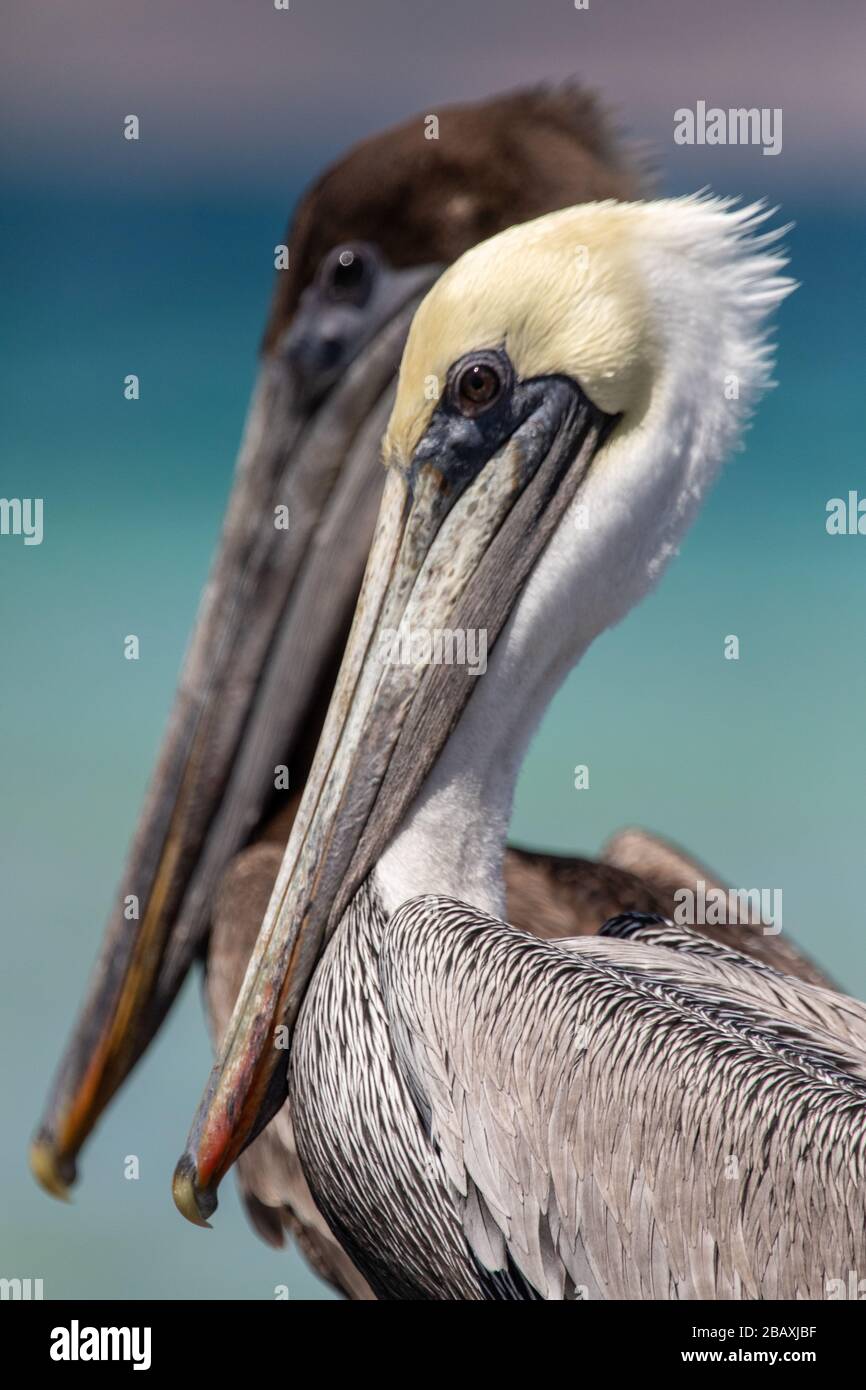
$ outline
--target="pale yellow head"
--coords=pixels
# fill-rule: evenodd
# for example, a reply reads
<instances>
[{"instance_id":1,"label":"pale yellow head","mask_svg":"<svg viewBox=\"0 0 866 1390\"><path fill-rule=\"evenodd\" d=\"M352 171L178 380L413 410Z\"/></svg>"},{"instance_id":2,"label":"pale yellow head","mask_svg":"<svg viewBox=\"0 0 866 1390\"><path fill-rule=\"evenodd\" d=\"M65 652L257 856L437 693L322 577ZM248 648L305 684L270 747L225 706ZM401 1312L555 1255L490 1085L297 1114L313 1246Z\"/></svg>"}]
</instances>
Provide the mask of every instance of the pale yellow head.
<instances>
[{"instance_id":1,"label":"pale yellow head","mask_svg":"<svg viewBox=\"0 0 866 1390\"><path fill-rule=\"evenodd\" d=\"M556 373L572 376L599 408L613 414L628 410L645 397L653 350L650 315L634 255L635 205L600 203L561 210L503 232L468 251L444 273L421 304L413 322L402 360L397 397L384 442L385 456L409 459L428 425L451 365L469 351L504 347L518 376L524 379Z\"/></svg>"}]
</instances>

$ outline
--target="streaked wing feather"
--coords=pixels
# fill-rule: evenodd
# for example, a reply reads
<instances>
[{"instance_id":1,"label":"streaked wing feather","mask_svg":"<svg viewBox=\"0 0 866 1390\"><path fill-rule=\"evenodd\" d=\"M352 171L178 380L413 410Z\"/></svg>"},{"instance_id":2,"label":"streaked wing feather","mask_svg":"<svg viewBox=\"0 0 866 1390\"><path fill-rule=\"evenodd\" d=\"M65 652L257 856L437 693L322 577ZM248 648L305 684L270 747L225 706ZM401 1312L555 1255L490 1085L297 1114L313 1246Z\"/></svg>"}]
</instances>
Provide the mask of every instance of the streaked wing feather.
<instances>
[{"instance_id":1,"label":"streaked wing feather","mask_svg":"<svg viewBox=\"0 0 866 1390\"><path fill-rule=\"evenodd\" d=\"M813 1022L832 1033L834 1037L850 1043L859 1064L866 1075L866 1011L861 1003L831 988L817 985L792 976L766 961L708 937L691 928L675 926L668 921L642 920L627 915L605 924L600 935L623 938L713 961L722 976L735 988L743 980L743 972L755 972L763 978L762 988L774 994L781 1007L797 1013L807 1025Z\"/></svg>"},{"instance_id":2,"label":"streaked wing feather","mask_svg":"<svg viewBox=\"0 0 866 1390\"><path fill-rule=\"evenodd\" d=\"M503 1259L503 1245L490 1235L492 1221L514 1265L545 1298L572 1296L575 1288L614 1298L823 1297L826 1280L866 1262L866 1083L859 1041L865 1034L866 1009L772 972L738 965L733 953L702 954L637 940L584 937L565 943L540 941L452 900L425 898L405 903L389 922L379 965L397 1058L429 1105L431 1134L441 1151L474 1251L486 1266Z\"/></svg>"}]
</instances>

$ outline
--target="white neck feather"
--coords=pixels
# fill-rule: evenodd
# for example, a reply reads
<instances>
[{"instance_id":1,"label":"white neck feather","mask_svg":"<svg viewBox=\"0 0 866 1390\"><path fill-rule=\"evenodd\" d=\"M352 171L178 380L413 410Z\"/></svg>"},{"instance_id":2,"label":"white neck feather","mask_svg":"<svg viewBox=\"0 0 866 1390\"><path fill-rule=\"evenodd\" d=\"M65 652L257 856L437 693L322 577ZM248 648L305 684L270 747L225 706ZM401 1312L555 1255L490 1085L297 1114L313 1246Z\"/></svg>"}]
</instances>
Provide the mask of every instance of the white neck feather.
<instances>
[{"instance_id":1,"label":"white neck feather","mask_svg":"<svg viewBox=\"0 0 866 1390\"><path fill-rule=\"evenodd\" d=\"M769 249L780 233L749 237L761 216L759 208L732 212L717 202L689 199L675 220L664 221L665 204L648 204L638 250L653 317L657 362L646 404L635 419L624 419L593 464L572 510L566 515L536 564L457 726L403 824L376 867L376 883L389 913L410 897L426 893L449 895L501 916L504 912L503 859L516 781L529 741L562 680L599 633L621 619L658 580L742 428L758 393L769 384L770 354L762 331L767 312L794 287L777 273L785 262ZM586 529L578 529L576 507L585 506Z\"/></svg>"}]
</instances>

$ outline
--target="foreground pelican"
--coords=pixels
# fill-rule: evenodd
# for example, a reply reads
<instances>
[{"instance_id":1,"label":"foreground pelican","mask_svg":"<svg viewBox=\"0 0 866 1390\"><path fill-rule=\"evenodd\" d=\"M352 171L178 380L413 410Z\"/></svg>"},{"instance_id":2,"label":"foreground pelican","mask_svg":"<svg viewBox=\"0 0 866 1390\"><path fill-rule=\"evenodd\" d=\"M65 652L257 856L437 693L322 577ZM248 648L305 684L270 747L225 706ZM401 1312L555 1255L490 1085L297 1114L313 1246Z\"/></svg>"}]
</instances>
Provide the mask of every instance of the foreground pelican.
<instances>
[{"instance_id":1,"label":"foreground pelican","mask_svg":"<svg viewBox=\"0 0 866 1390\"><path fill-rule=\"evenodd\" d=\"M323 1215L380 1298L821 1297L826 1279L865 1262L866 1009L685 932L631 917L598 936L546 943L504 924L502 864L514 781L529 736L562 677L598 633L621 618L658 578L767 379L770 358L762 336L766 314L790 290L772 236L754 233L761 216L708 199L573 209L504 233L465 255L426 297L411 328L384 450L389 469L379 523L340 677L255 953L175 1180L175 1201L192 1221L213 1213L219 1179L289 1092L303 1168ZM492 656L486 673L392 660L394 632L486 629ZM575 507L588 508L589 530L574 530Z\"/></svg>"}]
</instances>

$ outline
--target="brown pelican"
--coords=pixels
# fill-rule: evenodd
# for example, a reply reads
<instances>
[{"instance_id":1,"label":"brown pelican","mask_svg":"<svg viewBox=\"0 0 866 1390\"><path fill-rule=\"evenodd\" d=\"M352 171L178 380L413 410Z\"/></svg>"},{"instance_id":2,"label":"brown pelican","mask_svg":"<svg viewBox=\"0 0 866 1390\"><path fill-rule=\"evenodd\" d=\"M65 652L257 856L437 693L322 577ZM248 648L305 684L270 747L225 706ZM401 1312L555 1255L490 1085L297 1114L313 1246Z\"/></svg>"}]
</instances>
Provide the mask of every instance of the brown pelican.
<instances>
[{"instance_id":1,"label":"brown pelican","mask_svg":"<svg viewBox=\"0 0 866 1390\"><path fill-rule=\"evenodd\" d=\"M765 316L792 287L761 211L698 199L574 208L507 231L465 254L424 298L409 335L384 448L389 477L347 652L274 891L224 1045L175 1176L175 1201L190 1219L203 1223L215 1208L218 1180L289 1093L303 1167L321 1212L380 1298L822 1297L827 1277L866 1260L866 1009L686 931L631 915L592 937L543 942L504 923L503 858L513 785L529 735L564 674L599 632L620 619L658 578L769 376ZM394 655L393 635L443 630L486 630L491 655L486 675ZM574 531L576 507L588 508L590 529ZM733 376L741 388L735 402L723 390Z\"/></svg>"},{"instance_id":2,"label":"brown pelican","mask_svg":"<svg viewBox=\"0 0 866 1390\"><path fill-rule=\"evenodd\" d=\"M153 782L138 828L85 1007L63 1061L33 1149L33 1169L47 1189L62 1196L75 1178L76 1157L99 1116L154 1036L197 954L206 956L209 1011L217 1043L221 1037L269 896L320 727L360 583L382 484L377 448L391 399L391 382L414 305L441 267L484 235L546 210L583 199L636 196L642 179L616 141L594 100L574 86L557 91L535 90L440 112L439 140L427 140L422 116L357 148L317 182L302 201L288 236L291 269L280 276L264 341L263 360L224 530ZM646 836L614 844L605 864L510 849L505 868L510 921L546 936L598 930L605 919L626 909L670 913L673 889L708 873ZM263 1238L280 1244L286 1222L321 1271L345 1288L352 1284L329 1237L310 1229L302 1174L286 1162L293 1142L286 1116L244 1156L239 1170L248 1211ZM818 977L813 967L782 939L731 926L726 937L797 972ZM289 531L273 524L282 507L288 507Z\"/></svg>"}]
</instances>

